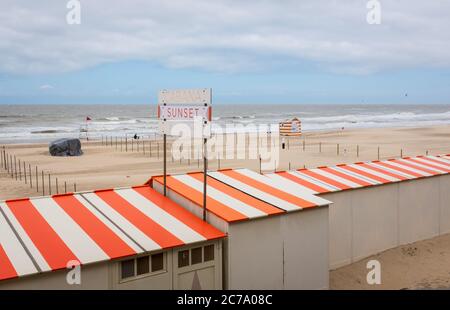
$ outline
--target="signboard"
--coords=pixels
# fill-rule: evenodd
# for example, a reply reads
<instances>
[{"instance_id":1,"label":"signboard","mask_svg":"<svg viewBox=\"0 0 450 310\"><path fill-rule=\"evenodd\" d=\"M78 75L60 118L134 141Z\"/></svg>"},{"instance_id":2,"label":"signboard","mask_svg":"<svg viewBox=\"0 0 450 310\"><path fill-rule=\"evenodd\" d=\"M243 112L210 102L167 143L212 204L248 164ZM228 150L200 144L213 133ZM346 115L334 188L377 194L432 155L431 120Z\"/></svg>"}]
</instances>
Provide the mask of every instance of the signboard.
<instances>
[{"instance_id":1,"label":"signboard","mask_svg":"<svg viewBox=\"0 0 450 310\"><path fill-rule=\"evenodd\" d=\"M212 113L211 108L211 89L189 89L185 90L163 90L159 92L158 101L158 108L159 128L161 134L170 134L171 125L182 122L188 124L193 124L195 120L199 120L202 122L203 130L203 135L210 135L210 125Z\"/></svg>"},{"instance_id":2,"label":"signboard","mask_svg":"<svg viewBox=\"0 0 450 310\"><path fill-rule=\"evenodd\" d=\"M158 113L160 133L163 134L164 148L164 160L163 164L164 174L164 197L167 193L167 175L166 150L167 146L166 137L170 132L171 124L181 123L192 124L195 129L195 122L201 122L201 135L203 138L203 151L204 149L203 162L204 169L203 178L203 220L206 221L206 206L207 174L207 164L206 147L207 139L211 132L210 128L211 118L211 105L212 93L211 89L192 89L188 90L163 90L159 92L158 101Z\"/></svg>"}]
</instances>

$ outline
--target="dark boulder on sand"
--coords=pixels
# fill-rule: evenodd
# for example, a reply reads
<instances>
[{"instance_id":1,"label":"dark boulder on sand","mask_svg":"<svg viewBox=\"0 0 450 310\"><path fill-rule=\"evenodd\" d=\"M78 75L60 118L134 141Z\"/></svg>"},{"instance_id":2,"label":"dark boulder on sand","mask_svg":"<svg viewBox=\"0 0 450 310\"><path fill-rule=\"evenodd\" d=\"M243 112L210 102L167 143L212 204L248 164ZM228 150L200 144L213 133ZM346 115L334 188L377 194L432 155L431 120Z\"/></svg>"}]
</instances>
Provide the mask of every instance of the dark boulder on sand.
<instances>
[{"instance_id":1,"label":"dark boulder on sand","mask_svg":"<svg viewBox=\"0 0 450 310\"><path fill-rule=\"evenodd\" d=\"M49 144L49 151L52 156L81 156L83 153L81 149L81 144L79 139L73 138L62 138L57 140L53 141Z\"/></svg>"}]
</instances>

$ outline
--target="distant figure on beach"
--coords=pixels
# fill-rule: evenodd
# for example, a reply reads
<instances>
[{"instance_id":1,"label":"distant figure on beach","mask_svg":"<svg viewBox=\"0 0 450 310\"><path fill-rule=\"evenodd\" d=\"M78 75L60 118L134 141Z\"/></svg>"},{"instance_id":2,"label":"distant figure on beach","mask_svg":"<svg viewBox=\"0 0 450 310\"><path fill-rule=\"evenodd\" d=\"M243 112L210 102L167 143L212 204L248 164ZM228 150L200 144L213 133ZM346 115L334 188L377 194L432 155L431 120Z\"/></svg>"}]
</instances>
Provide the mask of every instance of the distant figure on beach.
<instances>
[{"instance_id":1,"label":"distant figure on beach","mask_svg":"<svg viewBox=\"0 0 450 310\"><path fill-rule=\"evenodd\" d=\"M134 137L132 137L136 140L139 139L138 135L135 133Z\"/></svg>"}]
</instances>

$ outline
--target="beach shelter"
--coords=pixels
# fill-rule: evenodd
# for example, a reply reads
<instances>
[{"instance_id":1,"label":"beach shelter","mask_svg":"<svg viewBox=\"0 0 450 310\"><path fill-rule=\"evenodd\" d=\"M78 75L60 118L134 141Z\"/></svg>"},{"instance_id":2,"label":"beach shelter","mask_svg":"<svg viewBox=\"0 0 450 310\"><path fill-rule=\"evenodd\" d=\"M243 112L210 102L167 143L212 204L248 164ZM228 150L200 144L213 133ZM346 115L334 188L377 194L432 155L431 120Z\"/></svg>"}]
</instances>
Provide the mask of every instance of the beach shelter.
<instances>
[{"instance_id":1,"label":"beach shelter","mask_svg":"<svg viewBox=\"0 0 450 310\"><path fill-rule=\"evenodd\" d=\"M294 117L293 119L283 121L279 123L279 132L281 136L301 136L301 122L299 118Z\"/></svg>"},{"instance_id":2,"label":"beach shelter","mask_svg":"<svg viewBox=\"0 0 450 310\"><path fill-rule=\"evenodd\" d=\"M207 222L227 234L227 238L223 239L224 289L328 289L328 206L331 202L317 196L295 184L288 187L265 176L247 169L226 169L217 171L209 171L207 179ZM202 214L203 175L200 172L167 176L168 197L200 218ZM154 189L163 192L163 176L155 176L150 181Z\"/></svg>"},{"instance_id":3,"label":"beach shelter","mask_svg":"<svg viewBox=\"0 0 450 310\"><path fill-rule=\"evenodd\" d=\"M329 209L330 268L336 268L349 264L391 248L444 234L450 233L450 159L444 155L439 156L420 156L340 165L269 173L267 177L287 187L294 185L300 187L304 190L333 202Z\"/></svg>"},{"instance_id":4,"label":"beach shelter","mask_svg":"<svg viewBox=\"0 0 450 310\"><path fill-rule=\"evenodd\" d=\"M225 234L208 224L148 186L113 189L6 201L0 202L0 289L204 289L222 289L222 244L220 240ZM67 276L74 266L80 266L80 284L68 283Z\"/></svg>"}]
</instances>

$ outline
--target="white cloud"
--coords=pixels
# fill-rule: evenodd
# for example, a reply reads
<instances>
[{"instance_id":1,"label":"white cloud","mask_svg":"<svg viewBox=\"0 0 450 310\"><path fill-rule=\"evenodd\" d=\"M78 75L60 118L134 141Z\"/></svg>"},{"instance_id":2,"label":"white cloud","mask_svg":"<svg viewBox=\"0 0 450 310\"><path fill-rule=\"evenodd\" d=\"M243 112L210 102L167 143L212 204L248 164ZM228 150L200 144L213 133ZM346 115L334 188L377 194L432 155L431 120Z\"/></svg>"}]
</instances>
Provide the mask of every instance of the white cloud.
<instances>
[{"instance_id":1,"label":"white cloud","mask_svg":"<svg viewBox=\"0 0 450 310\"><path fill-rule=\"evenodd\" d=\"M38 88L41 90L50 90L55 88L53 86L48 84L43 84L45 85L42 85Z\"/></svg>"},{"instance_id":2,"label":"white cloud","mask_svg":"<svg viewBox=\"0 0 450 310\"><path fill-rule=\"evenodd\" d=\"M279 66L294 67L305 62L312 62L322 69L355 74L364 74L392 68L427 67L450 67L450 18L450 1L396 0L380 0L382 5L382 25L368 25L366 21L366 0L314 0L257 1L217 0L213 1L193 0L131 0L126 2L117 0L82 1L81 14L81 25L67 25L66 20L66 2L59 0L30 1L26 0L3 0L0 5L0 72L23 74L62 72L77 70L104 63L128 60L150 60L172 68L197 68L205 70L223 72L262 71Z\"/></svg>"}]
</instances>

